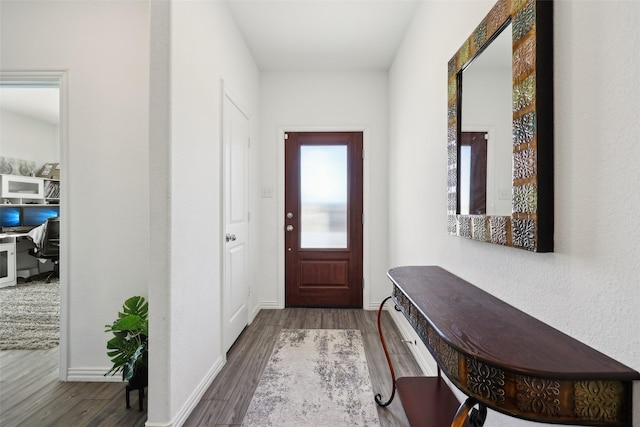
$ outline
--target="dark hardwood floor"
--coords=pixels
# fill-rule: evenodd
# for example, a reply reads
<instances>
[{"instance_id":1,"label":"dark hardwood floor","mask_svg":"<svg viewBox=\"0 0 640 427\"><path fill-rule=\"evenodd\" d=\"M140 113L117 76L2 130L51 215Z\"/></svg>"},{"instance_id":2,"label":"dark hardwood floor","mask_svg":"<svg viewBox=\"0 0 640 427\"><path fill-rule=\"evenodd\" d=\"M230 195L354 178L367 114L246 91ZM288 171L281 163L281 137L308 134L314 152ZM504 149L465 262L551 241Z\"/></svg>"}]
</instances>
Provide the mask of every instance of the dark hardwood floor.
<instances>
[{"instance_id":1,"label":"dark hardwood floor","mask_svg":"<svg viewBox=\"0 0 640 427\"><path fill-rule=\"evenodd\" d=\"M252 324L248 326L228 353L227 362L188 419L184 426L240 426L276 339L281 329L307 328L326 329L359 329L363 337L374 393L380 392L387 399L391 390L391 381L385 357L377 334L376 312L350 309L297 309L262 310ZM0 425L4 427L27 426L145 426L146 412L138 412L137 391L131 394L131 409L125 409L124 383L82 383L57 381L58 348L47 350L14 350L0 351ZM388 314L383 314L383 329L397 376L421 375L421 371L401 338ZM388 408L378 408L381 426L404 426L408 424L398 396Z\"/></svg>"},{"instance_id":2,"label":"dark hardwood floor","mask_svg":"<svg viewBox=\"0 0 640 427\"><path fill-rule=\"evenodd\" d=\"M356 329L361 330L374 393L381 393L385 399L391 394L391 380L387 364L377 331L377 312L352 309L310 309L290 308L282 310L262 310L252 324L248 326L228 353L227 363L202 398L185 424L190 427L223 426L240 426L279 333L281 329ZM383 329L397 377L423 374L402 339L389 315L385 312L383 316ZM400 401L397 395L391 405L385 408L377 408L381 426L409 426Z\"/></svg>"},{"instance_id":3,"label":"dark hardwood floor","mask_svg":"<svg viewBox=\"0 0 640 427\"><path fill-rule=\"evenodd\" d=\"M132 408L127 410L125 404L124 383L110 383L98 382L86 383L58 381L59 349L57 347L47 350L0 350L0 426L6 427L21 426L66 426L144 426L146 419L146 412L139 412L137 408L137 393L132 393Z\"/></svg>"}]
</instances>

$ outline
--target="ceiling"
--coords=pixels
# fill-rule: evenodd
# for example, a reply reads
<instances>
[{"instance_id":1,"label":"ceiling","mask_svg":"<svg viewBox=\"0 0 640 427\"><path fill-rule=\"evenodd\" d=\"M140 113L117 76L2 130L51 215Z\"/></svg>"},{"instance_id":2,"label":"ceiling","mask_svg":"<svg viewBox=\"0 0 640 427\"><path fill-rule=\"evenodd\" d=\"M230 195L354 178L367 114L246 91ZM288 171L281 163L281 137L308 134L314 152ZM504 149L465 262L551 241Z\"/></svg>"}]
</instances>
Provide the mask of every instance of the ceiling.
<instances>
[{"instance_id":1,"label":"ceiling","mask_svg":"<svg viewBox=\"0 0 640 427\"><path fill-rule=\"evenodd\" d=\"M391 65L420 0L225 0L233 17L261 71L387 71ZM6 87L0 87L0 108L41 120L56 125L58 121L59 101L57 88L43 87Z\"/></svg>"},{"instance_id":2,"label":"ceiling","mask_svg":"<svg viewBox=\"0 0 640 427\"><path fill-rule=\"evenodd\" d=\"M59 109L60 111L59 90L57 87L48 87L0 86L0 109L9 111L26 116L55 125L59 124Z\"/></svg>"},{"instance_id":3,"label":"ceiling","mask_svg":"<svg viewBox=\"0 0 640 427\"><path fill-rule=\"evenodd\" d=\"M398 48L408 27L419 0L225 0L260 70L265 71L336 71L389 70Z\"/></svg>"}]
</instances>

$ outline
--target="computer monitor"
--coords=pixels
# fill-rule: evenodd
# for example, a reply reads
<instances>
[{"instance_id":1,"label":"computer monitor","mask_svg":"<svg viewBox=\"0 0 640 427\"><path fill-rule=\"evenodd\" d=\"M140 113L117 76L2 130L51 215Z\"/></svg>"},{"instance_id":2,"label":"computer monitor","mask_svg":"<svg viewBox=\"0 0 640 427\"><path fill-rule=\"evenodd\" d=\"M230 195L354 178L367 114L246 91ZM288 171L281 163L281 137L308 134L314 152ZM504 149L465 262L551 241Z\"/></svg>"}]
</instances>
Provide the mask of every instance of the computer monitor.
<instances>
[{"instance_id":1,"label":"computer monitor","mask_svg":"<svg viewBox=\"0 0 640 427\"><path fill-rule=\"evenodd\" d=\"M31 227L38 226L44 223L48 218L55 217L59 216L59 206L48 205L46 206L24 206L22 209L22 225L26 227Z\"/></svg>"},{"instance_id":2,"label":"computer monitor","mask_svg":"<svg viewBox=\"0 0 640 427\"><path fill-rule=\"evenodd\" d=\"M17 227L21 226L21 208L18 206L0 206L0 228L8 228Z\"/></svg>"}]
</instances>

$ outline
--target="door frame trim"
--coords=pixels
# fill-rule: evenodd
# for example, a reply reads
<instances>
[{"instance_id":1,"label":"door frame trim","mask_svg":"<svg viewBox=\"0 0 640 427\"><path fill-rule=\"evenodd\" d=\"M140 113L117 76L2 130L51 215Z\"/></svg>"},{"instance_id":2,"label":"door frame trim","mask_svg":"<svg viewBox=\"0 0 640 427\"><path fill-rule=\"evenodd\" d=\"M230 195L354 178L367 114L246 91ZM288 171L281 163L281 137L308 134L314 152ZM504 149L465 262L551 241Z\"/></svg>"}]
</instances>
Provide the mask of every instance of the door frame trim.
<instances>
[{"instance_id":1,"label":"door frame trim","mask_svg":"<svg viewBox=\"0 0 640 427\"><path fill-rule=\"evenodd\" d=\"M277 133L278 148L277 161L277 210L278 214L277 227L278 232L277 245L277 308L285 308L285 259L284 255L285 245L284 232L285 222L284 218L285 214L285 141L284 136L285 132L363 132L363 149L366 154L369 145L370 135L369 126L355 126L278 126ZM363 275L364 283L362 307L366 310L371 309L371 285L372 281L370 277L370 221L366 220L369 209L370 170L369 163L369 156L365 155L363 161L363 213L365 220L363 226Z\"/></svg>"},{"instance_id":2,"label":"door frame trim","mask_svg":"<svg viewBox=\"0 0 640 427\"><path fill-rule=\"evenodd\" d=\"M60 201L60 215L61 219L59 272L60 286L60 315L59 324L60 332L58 377L59 381L67 381L68 377L70 336L69 325L69 273L70 255L69 232L70 224L68 196L69 178L69 171L71 167L69 161L68 114L68 69L53 69L51 70L28 70L0 71L0 80L6 83L27 84L32 83L36 84L53 83L57 85L59 90L59 127L58 132L60 140L60 162L61 166L60 179L61 194L66 198Z\"/></svg>"}]
</instances>

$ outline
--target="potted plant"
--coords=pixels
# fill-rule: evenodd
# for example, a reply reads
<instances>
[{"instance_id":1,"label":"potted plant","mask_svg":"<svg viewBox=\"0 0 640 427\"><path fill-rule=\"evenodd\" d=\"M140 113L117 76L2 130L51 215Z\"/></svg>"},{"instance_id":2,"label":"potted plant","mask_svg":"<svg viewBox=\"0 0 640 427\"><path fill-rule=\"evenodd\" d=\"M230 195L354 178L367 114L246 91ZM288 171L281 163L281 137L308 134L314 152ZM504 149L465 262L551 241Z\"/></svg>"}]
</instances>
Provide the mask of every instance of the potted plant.
<instances>
[{"instance_id":1,"label":"potted plant","mask_svg":"<svg viewBox=\"0 0 640 427\"><path fill-rule=\"evenodd\" d=\"M111 324L105 325L105 332L112 332L114 336L107 343L107 353L114 365L105 375L114 375L121 371L125 381L129 381L128 389L140 389L147 386L148 374L148 302L142 296L134 296L124 301L123 311L118 313L118 318Z\"/></svg>"}]
</instances>

